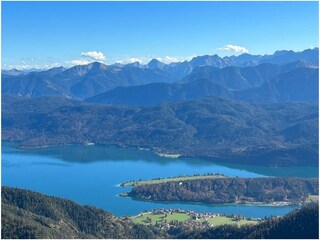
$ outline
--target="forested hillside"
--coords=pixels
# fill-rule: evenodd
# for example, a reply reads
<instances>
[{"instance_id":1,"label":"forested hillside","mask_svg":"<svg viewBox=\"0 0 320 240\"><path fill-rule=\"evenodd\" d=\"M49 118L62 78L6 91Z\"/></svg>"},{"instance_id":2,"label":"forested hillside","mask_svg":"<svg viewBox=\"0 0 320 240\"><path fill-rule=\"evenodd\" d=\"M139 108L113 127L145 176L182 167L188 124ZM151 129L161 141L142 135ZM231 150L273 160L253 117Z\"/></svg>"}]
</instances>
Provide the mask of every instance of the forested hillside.
<instances>
[{"instance_id":1,"label":"forested hillside","mask_svg":"<svg viewBox=\"0 0 320 240\"><path fill-rule=\"evenodd\" d=\"M102 145L141 148L146 148L158 153L182 154L182 156L195 157L216 158L234 162L274 166L318 166L318 109L316 105L300 104L250 104L239 101L232 101L215 97L194 101L159 105L152 107L123 107L100 105L92 105L59 97L46 97L29 99L7 96L2 96L2 139L7 141L16 142L21 147L39 147L56 145L93 143Z\"/></svg>"},{"instance_id":2,"label":"forested hillside","mask_svg":"<svg viewBox=\"0 0 320 240\"><path fill-rule=\"evenodd\" d=\"M158 231L147 226L133 224L131 220L120 219L109 213L91 206L81 206L72 201L59 198L46 196L42 194L25 190L5 187L2 187L1 195L2 199L1 209L2 219L1 238L17 238L21 239L28 238L97 238L154 238L159 235Z\"/></svg>"}]
</instances>

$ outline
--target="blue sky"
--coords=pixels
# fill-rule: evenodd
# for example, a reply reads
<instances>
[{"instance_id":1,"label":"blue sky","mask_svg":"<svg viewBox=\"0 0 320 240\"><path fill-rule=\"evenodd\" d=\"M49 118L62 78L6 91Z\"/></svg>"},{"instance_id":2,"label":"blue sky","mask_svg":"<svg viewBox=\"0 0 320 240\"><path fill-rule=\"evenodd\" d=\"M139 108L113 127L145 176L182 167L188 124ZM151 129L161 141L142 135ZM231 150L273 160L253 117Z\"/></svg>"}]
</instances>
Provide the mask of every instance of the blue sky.
<instances>
[{"instance_id":1,"label":"blue sky","mask_svg":"<svg viewBox=\"0 0 320 240\"><path fill-rule=\"evenodd\" d=\"M116 62L148 61L152 58L157 58L165 62L178 61L191 58L196 55L217 54L221 56L236 55L246 52L253 54L271 54L277 50L293 50L298 51L318 46L318 2L312 2L2 2L2 67L6 69L14 67L22 68L47 68L60 65L67 66L96 60L109 64Z\"/></svg>"}]
</instances>

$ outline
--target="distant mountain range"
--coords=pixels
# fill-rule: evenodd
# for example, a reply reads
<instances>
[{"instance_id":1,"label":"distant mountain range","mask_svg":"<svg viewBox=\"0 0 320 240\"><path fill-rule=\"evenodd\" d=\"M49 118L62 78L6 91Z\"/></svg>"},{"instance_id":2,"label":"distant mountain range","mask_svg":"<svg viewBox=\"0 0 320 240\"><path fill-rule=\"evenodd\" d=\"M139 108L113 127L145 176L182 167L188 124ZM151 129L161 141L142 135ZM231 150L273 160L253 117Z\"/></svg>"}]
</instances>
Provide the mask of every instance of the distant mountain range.
<instances>
[{"instance_id":1,"label":"distant mountain range","mask_svg":"<svg viewBox=\"0 0 320 240\"><path fill-rule=\"evenodd\" d=\"M101 63L96 62L86 65L80 65L67 69L61 68L54 68L46 71L15 75L4 73L2 73L2 93L8 93L18 95L31 97L46 96L62 96L79 99L88 97L108 90L118 86L127 86L143 84L154 82L172 82L176 80L166 72L160 69L152 69L136 67L128 65L123 67L111 66L107 66Z\"/></svg>"},{"instance_id":2,"label":"distant mountain range","mask_svg":"<svg viewBox=\"0 0 320 240\"><path fill-rule=\"evenodd\" d=\"M240 92L236 93L236 98L249 101L260 102L307 102L318 103L319 99L319 73L318 69L310 68L298 68L294 70L286 73L280 74L258 87L253 88Z\"/></svg>"},{"instance_id":3,"label":"distant mountain range","mask_svg":"<svg viewBox=\"0 0 320 240\"><path fill-rule=\"evenodd\" d=\"M147 65L142 65L138 63L123 65L116 64L109 66L97 62L86 65L81 65L66 69L62 67L55 68L43 71L33 71L29 72L21 71L15 69L2 71L2 93L31 97L46 96L64 96L69 98L82 99L88 98L100 94L118 87L127 87L155 83L191 82L197 80L203 81L203 79L209 80L213 83L219 85L210 88L218 88L212 92L242 90L254 87L259 87L260 85L282 73L301 67L312 69L313 68L318 68L318 61L319 48L305 50L301 52L285 51L278 51L271 55L254 55L246 54L222 58L217 55L212 56L208 55L196 57L189 61L167 64L165 64L155 59L151 60Z\"/></svg>"},{"instance_id":4,"label":"distant mountain range","mask_svg":"<svg viewBox=\"0 0 320 240\"><path fill-rule=\"evenodd\" d=\"M313 49L308 49L304 51L300 52L288 51L278 51L271 55L257 55L243 54L239 56L224 57L222 58L217 55L207 55L195 57L190 61L186 61L179 63L172 63L168 65L161 65L161 69L165 70L175 77L180 79L191 73L195 68L204 66L208 66L220 68L231 66L241 67L254 66L264 63L279 64L286 64L292 62L299 61L303 61L307 62L311 65L316 65L317 67L319 61L318 56L319 51L318 47ZM152 60L154 66L156 60ZM149 67L149 64L146 66Z\"/></svg>"},{"instance_id":5,"label":"distant mountain range","mask_svg":"<svg viewBox=\"0 0 320 240\"><path fill-rule=\"evenodd\" d=\"M243 68L235 67L228 67L220 69L213 67L199 67L181 81L173 83L152 83L145 85L125 87L118 87L106 92L84 100L92 103L99 103L121 105L135 105L140 106L155 105L160 103L199 99L210 96L217 96L232 99L238 99L253 102L305 102L318 103L318 68L311 68L307 66L305 62L300 61L284 65L263 64L253 67L247 67Z\"/></svg>"}]
</instances>

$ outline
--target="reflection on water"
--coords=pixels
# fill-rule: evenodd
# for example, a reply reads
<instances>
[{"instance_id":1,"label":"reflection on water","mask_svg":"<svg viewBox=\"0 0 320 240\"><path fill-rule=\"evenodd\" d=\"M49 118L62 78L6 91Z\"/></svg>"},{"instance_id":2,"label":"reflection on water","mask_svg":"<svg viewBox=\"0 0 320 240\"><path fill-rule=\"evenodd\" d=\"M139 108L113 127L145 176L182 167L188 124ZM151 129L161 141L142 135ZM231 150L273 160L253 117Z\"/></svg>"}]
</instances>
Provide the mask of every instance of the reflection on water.
<instances>
[{"instance_id":1,"label":"reflection on water","mask_svg":"<svg viewBox=\"0 0 320 240\"><path fill-rule=\"evenodd\" d=\"M295 168L291 171L283 168L276 169L264 167L227 164L222 164L212 161L197 159L174 159L162 158L151 152L128 149L108 148L97 146L67 146L41 149L21 150L6 146L2 146L2 185L14 186L29 189L51 195L71 199L81 204L89 204L112 212L117 215L133 215L145 210L156 208L180 208L204 212L228 213L243 214L249 217L261 217L273 215L282 215L292 210L293 206L279 207L253 206L243 205L212 205L181 203L160 203L137 201L127 198L117 197L121 192L129 190L115 186L120 183L128 180L145 179L203 173L220 173L230 176L250 177L269 176L301 176L305 177L316 176L317 169Z\"/></svg>"},{"instance_id":2,"label":"reflection on water","mask_svg":"<svg viewBox=\"0 0 320 240\"><path fill-rule=\"evenodd\" d=\"M166 164L170 163L174 159L163 158L149 151L140 151L132 149L118 148L98 146L74 145L68 145L66 146L45 148L35 149L30 149L24 150L25 155L26 154L44 156L48 156L60 159L67 162L90 163L100 161L130 160L134 160L151 162L155 162L159 164Z\"/></svg>"},{"instance_id":3,"label":"reflection on water","mask_svg":"<svg viewBox=\"0 0 320 240\"><path fill-rule=\"evenodd\" d=\"M71 166L70 164L64 163L58 163L46 161L40 162L41 161L37 162L35 161L14 163L4 161L2 164L2 167L7 168L13 168L26 166L35 165L40 165L63 166Z\"/></svg>"},{"instance_id":4,"label":"reflection on water","mask_svg":"<svg viewBox=\"0 0 320 240\"><path fill-rule=\"evenodd\" d=\"M305 178L314 177L318 177L318 167L268 167L256 165L235 164L214 159L208 160L209 159L189 158L182 158L174 159L161 157L150 151L141 151L133 149L116 148L99 146L68 145L68 146L23 150L24 154L43 156L47 156L60 159L67 162L88 163L99 161L131 160L138 161L143 161L156 163L162 165L183 162L189 165L204 166L219 165L234 169L242 170L256 173L260 175L273 176L284 176L288 177L292 176ZM18 151L15 149L9 147L10 151ZM8 148L5 145L4 148Z\"/></svg>"},{"instance_id":5,"label":"reflection on water","mask_svg":"<svg viewBox=\"0 0 320 240\"><path fill-rule=\"evenodd\" d=\"M292 177L311 178L316 178L319 176L318 171L318 167L268 167L256 165L233 164L231 163L223 163L220 161L214 161L215 163L220 164L227 167L237 169L241 169L252 172L268 176L283 177Z\"/></svg>"}]
</instances>

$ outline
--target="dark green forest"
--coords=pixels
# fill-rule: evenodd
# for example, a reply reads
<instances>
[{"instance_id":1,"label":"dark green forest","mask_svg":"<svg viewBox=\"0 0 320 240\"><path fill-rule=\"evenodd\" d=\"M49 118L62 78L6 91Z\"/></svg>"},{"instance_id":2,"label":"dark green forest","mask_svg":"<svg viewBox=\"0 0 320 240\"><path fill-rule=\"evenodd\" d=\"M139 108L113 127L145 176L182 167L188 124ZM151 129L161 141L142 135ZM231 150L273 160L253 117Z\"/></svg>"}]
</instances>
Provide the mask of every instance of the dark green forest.
<instances>
[{"instance_id":1,"label":"dark green forest","mask_svg":"<svg viewBox=\"0 0 320 240\"><path fill-rule=\"evenodd\" d=\"M91 206L82 206L70 200L46 196L42 194L26 190L6 187L3 187L1 192L2 200L2 227L1 238L16 238L20 239L29 238L105 238L154 238L160 235L157 230L152 228L134 224L130 219L120 219L109 213Z\"/></svg>"}]
</instances>

